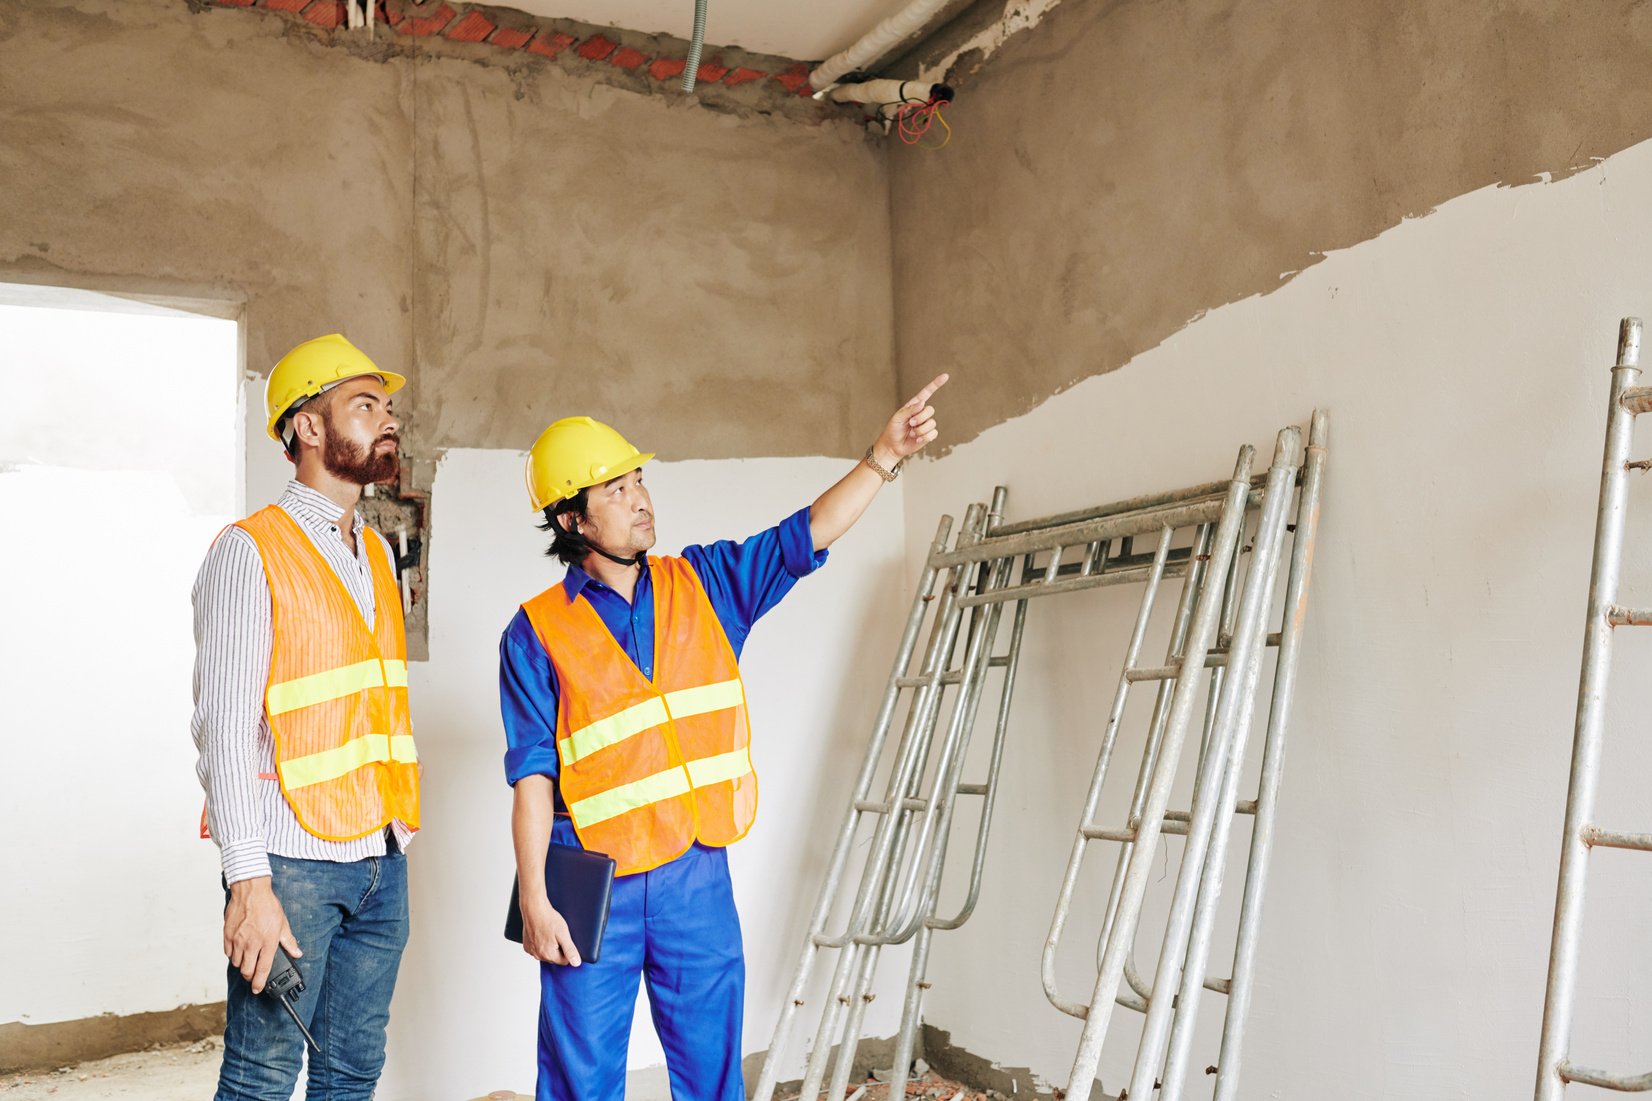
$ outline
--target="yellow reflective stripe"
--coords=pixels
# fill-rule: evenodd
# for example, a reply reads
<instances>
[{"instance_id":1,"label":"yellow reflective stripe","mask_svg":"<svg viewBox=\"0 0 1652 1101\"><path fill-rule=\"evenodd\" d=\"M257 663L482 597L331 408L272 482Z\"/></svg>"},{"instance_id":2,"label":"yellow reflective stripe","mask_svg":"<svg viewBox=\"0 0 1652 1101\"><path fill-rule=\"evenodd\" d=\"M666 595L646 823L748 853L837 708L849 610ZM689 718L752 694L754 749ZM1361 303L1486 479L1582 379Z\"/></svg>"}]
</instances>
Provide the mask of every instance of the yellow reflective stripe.
<instances>
[{"instance_id":1,"label":"yellow reflective stripe","mask_svg":"<svg viewBox=\"0 0 1652 1101\"><path fill-rule=\"evenodd\" d=\"M738 678L726 681L670 692L661 697L649 699L574 731L567 739L567 763L572 764L603 748L615 744L662 723L669 718L683 718L739 706L744 703L743 689Z\"/></svg>"},{"instance_id":2,"label":"yellow reflective stripe","mask_svg":"<svg viewBox=\"0 0 1652 1101\"><path fill-rule=\"evenodd\" d=\"M682 718L739 706L745 702L740 679L730 680L669 692L665 697L667 706L673 718Z\"/></svg>"},{"instance_id":3,"label":"yellow reflective stripe","mask_svg":"<svg viewBox=\"0 0 1652 1101\"><path fill-rule=\"evenodd\" d=\"M753 769L747 749L742 749L714 756L689 761L686 766L692 784L696 787L705 787L721 782L736 779L752 773Z\"/></svg>"},{"instance_id":4,"label":"yellow reflective stripe","mask_svg":"<svg viewBox=\"0 0 1652 1101\"><path fill-rule=\"evenodd\" d=\"M406 662L380 662L377 658L270 685L267 692L266 705L269 714L273 716L347 696L366 689L385 686L406 687Z\"/></svg>"},{"instance_id":5,"label":"yellow reflective stripe","mask_svg":"<svg viewBox=\"0 0 1652 1101\"><path fill-rule=\"evenodd\" d=\"M668 717L663 699L656 696L574 731L567 739L566 763L572 764L607 746L612 745L665 722Z\"/></svg>"},{"instance_id":6,"label":"yellow reflective stripe","mask_svg":"<svg viewBox=\"0 0 1652 1101\"><path fill-rule=\"evenodd\" d=\"M337 779L365 765L383 761L414 764L418 759L413 737L408 735L367 734L332 749L281 762L278 766L284 787L290 791Z\"/></svg>"},{"instance_id":7,"label":"yellow reflective stripe","mask_svg":"<svg viewBox=\"0 0 1652 1101\"><path fill-rule=\"evenodd\" d=\"M641 807L685 794L690 790L688 777L682 768L674 767L644 778L574 802L569 805L569 810L577 826L588 827Z\"/></svg>"}]
</instances>

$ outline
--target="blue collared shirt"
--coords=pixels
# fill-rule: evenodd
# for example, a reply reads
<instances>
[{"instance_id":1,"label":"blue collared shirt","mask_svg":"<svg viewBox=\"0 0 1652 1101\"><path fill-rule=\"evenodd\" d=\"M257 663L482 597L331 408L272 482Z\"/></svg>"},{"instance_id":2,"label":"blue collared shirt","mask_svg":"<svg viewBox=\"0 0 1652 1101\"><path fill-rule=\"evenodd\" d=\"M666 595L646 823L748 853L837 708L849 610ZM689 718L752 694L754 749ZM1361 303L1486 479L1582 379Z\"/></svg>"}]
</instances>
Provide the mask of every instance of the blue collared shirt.
<instances>
[{"instance_id":1,"label":"blue collared shirt","mask_svg":"<svg viewBox=\"0 0 1652 1101\"><path fill-rule=\"evenodd\" d=\"M725 541L687 547L681 554L696 571L737 659L754 622L782 599L795 583L827 561L827 551L815 551L809 529L809 508L801 509L780 523L741 542ZM539 774L555 778L560 770L555 741L559 690L555 671L524 610L518 609L500 643L500 702L507 747L504 759L507 782L514 784L523 776ZM631 602L577 566L570 566L564 580L569 599L586 599L599 615L619 645L645 677L654 677L654 606L649 570L641 571Z\"/></svg>"}]
</instances>

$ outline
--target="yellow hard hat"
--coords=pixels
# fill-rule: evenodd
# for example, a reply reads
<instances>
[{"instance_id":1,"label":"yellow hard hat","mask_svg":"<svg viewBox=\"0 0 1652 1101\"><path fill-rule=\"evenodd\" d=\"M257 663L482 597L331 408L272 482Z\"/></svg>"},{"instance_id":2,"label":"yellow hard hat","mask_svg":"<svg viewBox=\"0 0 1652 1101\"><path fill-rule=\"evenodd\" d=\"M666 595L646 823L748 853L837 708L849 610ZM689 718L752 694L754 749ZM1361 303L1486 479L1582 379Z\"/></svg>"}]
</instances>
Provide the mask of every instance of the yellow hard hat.
<instances>
[{"instance_id":1,"label":"yellow hard hat","mask_svg":"<svg viewBox=\"0 0 1652 1101\"><path fill-rule=\"evenodd\" d=\"M365 375L376 375L382 380L387 392L394 393L406 383L404 376L381 369L364 353L340 334L335 333L306 341L293 348L273 367L267 383L265 399L268 418L267 432L273 440L282 442L276 426L286 413L300 402L315 396L338 382Z\"/></svg>"},{"instance_id":2,"label":"yellow hard hat","mask_svg":"<svg viewBox=\"0 0 1652 1101\"><path fill-rule=\"evenodd\" d=\"M578 416L560 419L549 426L534 443L526 462L526 482L533 508L537 511L574 496L582 489L613 479L638 468L654 457L654 453L641 453L613 428L589 417Z\"/></svg>"}]
</instances>

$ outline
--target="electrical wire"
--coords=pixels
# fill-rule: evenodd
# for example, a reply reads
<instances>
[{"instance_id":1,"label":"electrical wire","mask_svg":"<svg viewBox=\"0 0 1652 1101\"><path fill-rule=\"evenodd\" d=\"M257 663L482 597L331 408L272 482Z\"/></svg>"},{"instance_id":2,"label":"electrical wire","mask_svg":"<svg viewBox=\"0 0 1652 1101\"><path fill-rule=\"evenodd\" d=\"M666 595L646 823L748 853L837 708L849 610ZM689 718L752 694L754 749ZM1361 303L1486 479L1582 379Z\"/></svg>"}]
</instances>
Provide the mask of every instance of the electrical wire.
<instances>
[{"instance_id":1,"label":"electrical wire","mask_svg":"<svg viewBox=\"0 0 1652 1101\"><path fill-rule=\"evenodd\" d=\"M896 105L894 124L896 132L902 142L910 146L936 150L943 148L949 143L952 131L940 110L947 102L935 97L922 102L907 102ZM943 135L939 142L926 142L925 139L936 123L940 124ZM880 116L884 113L880 107Z\"/></svg>"}]
</instances>

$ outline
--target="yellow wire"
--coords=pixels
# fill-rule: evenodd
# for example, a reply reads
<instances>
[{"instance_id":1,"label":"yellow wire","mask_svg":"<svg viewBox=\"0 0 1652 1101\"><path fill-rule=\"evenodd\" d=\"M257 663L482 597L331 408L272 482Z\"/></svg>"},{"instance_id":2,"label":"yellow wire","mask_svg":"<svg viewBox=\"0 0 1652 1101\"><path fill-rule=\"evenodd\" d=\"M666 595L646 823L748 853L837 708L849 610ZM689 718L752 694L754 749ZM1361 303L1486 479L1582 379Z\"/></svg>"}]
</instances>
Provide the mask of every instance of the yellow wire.
<instances>
[{"instance_id":1,"label":"yellow wire","mask_svg":"<svg viewBox=\"0 0 1652 1101\"><path fill-rule=\"evenodd\" d=\"M923 146L927 149L938 150L944 148L949 142L952 135L951 129L941 113L938 103L932 112L933 119L940 122L945 132L945 136L939 144Z\"/></svg>"}]
</instances>

